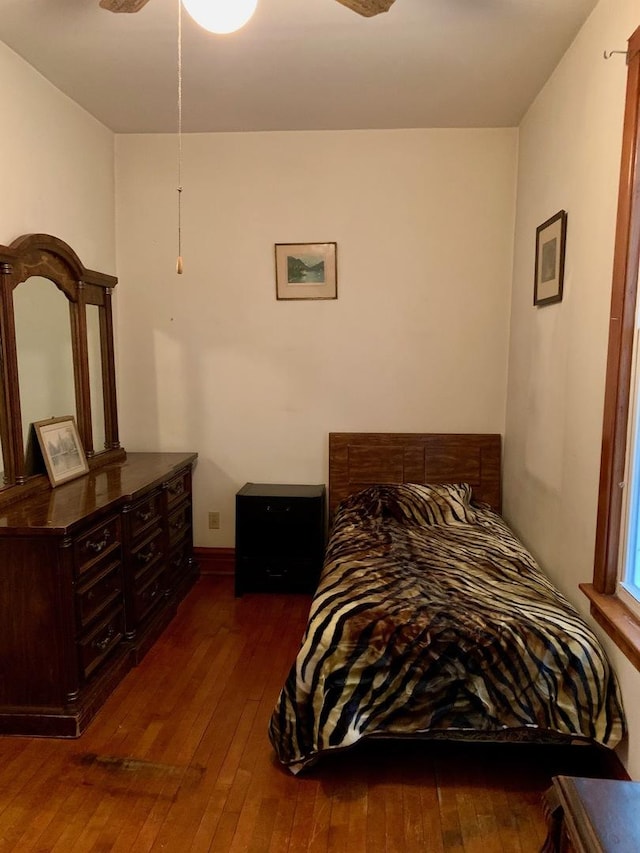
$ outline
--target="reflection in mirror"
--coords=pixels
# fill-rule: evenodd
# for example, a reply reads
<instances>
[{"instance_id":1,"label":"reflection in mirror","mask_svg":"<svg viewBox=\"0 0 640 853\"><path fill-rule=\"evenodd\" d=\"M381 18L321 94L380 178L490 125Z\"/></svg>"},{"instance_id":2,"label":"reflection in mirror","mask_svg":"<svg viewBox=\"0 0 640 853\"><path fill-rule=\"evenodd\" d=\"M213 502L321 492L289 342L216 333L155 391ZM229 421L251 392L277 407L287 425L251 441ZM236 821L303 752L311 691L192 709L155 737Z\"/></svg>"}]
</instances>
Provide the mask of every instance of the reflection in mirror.
<instances>
[{"instance_id":1,"label":"reflection in mirror","mask_svg":"<svg viewBox=\"0 0 640 853\"><path fill-rule=\"evenodd\" d=\"M23 442L26 451L29 436L30 426L33 422L63 415L76 415L74 376L69 303L66 297L53 282L37 275L21 283L14 290L14 311ZM27 475L36 472L27 470Z\"/></svg>"},{"instance_id":2,"label":"reflection in mirror","mask_svg":"<svg viewBox=\"0 0 640 853\"><path fill-rule=\"evenodd\" d=\"M106 435L104 415L102 365L100 330L100 319L98 306L89 304L86 308L87 338L89 363L89 370L91 409L93 436L93 449L95 453L101 452L106 447Z\"/></svg>"}]
</instances>

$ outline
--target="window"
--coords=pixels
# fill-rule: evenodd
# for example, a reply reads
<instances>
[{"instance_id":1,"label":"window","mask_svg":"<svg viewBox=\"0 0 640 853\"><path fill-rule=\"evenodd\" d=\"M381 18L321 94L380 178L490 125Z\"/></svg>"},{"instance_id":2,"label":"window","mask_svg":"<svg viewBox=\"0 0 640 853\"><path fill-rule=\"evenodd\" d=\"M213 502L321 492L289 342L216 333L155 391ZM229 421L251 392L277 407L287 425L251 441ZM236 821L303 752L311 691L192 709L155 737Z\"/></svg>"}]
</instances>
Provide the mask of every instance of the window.
<instances>
[{"instance_id":1,"label":"window","mask_svg":"<svg viewBox=\"0 0 640 853\"><path fill-rule=\"evenodd\" d=\"M632 357L632 369L630 381L629 411L627 435L621 530L621 545L619 558L617 594L636 616L640 617L640 381L640 335L638 310L637 309Z\"/></svg>"},{"instance_id":2,"label":"window","mask_svg":"<svg viewBox=\"0 0 640 853\"><path fill-rule=\"evenodd\" d=\"M636 397L634 385L640 386L640 346L636 347L636 310L640 243L640 27L631 36L628 45L628 72L614 260L608 354L606 378L601 465L593 584L580 585L591 602L591 613L634 664L640 670L640 605L636 597L640 583L640 562L637 558L640 546L640 440L634 441L640 434L640 392ZM621 573L620 555L629 555L623 560Z\"/></svg>"}]
</instances>

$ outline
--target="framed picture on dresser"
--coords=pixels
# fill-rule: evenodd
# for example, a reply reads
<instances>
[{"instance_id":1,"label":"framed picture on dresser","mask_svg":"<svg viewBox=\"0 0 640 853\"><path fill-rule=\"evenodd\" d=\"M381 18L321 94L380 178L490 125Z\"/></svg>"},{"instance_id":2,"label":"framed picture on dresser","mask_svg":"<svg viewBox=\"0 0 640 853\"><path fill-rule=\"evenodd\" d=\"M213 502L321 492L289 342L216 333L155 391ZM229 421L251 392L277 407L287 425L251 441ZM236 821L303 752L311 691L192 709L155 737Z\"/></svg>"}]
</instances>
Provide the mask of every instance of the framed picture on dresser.
<instances>
[{"instance_id":1,"label":"framed picture on dresser","mask_svg":"<svg viewBox=\"0 0 640 853\"><path fill-rule=\"evenodd\" d=\"M36 422L34 424L40 447L51 484L54 487L87 473L89 468L73 416L69 415Z\"/></svg>"}]
</instances>

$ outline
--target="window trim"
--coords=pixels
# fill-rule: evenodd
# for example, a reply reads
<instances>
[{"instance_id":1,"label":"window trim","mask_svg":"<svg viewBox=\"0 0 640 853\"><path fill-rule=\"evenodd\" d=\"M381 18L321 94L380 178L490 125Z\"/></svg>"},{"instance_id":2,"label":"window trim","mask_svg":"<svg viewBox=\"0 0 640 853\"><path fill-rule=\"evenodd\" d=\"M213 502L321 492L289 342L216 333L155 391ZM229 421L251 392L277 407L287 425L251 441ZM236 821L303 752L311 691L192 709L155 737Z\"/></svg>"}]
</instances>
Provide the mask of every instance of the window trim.
<instances>
[{"instance_id":1,"label":"window trim","mask_svg":"<svg viewBox=\"0 0 640 853\"><path fill-rule=\"evenodd\" d=\"M633 351L640 256L640 26L628 40L627 64L628 68L612 283L612 290L605 392L593 583L579 585L591 602L591 613L636 668L640 670L640 621L616 593L621 539L623 497L620 485L624 481Z\"/></svg>"}]
</instances>

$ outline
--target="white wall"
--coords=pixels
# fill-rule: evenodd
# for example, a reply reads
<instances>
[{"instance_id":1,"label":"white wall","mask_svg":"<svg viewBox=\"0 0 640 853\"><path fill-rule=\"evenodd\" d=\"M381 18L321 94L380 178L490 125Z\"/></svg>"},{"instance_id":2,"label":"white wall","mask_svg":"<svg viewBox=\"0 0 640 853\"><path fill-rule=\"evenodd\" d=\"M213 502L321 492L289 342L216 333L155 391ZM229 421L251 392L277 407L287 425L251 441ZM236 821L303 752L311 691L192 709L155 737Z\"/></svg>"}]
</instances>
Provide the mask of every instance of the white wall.
<instances>
[{"instance_id":1,"label":"white wall","mask_svg":"<svg viewBox=\"0 0 640 853\"><path fill-rule=\"evenodd\" d=\"M6 245L25 233L47 233L61 238L74 249L85 267L115 274L115 200L113 155L114 135L63 94L0 41L0 79L2 83L2 131L0 135L0 185L2 189L2 203L0 207L0 243Z\"/></svg>"},{"instance_id":2,"label":"white wall","mask_svg":"<svg viewBox=\"0 0 640 853\"><path fill-rule=\"evenodd\" d=\"M609 310L626 73L624 57L603 58L604 50L625 49L627 40L640 22L637 3L632 0L601 0L554 74L528 112L520 128L518 183L504 473L505 515L561 589L585 615L589 607L577 584L592 580ZM536 308L532 305L536 226L564 207L568 214L567 248L564 298L561 304ZM620 677L631 730L629 755L621 754L632 776L640 779L640 675L607 639L606 643Z\"/></svg>"},{"instance_id":3,"label":"white wall","mask_svg":"<svg viewBox=\"0 0 640 853\"><path fill-rule=\"evenodd\" d=\"M0 243L6 245L25 233L46 233L60 238L73 247L85 267L115 274L115 212L114 135L58 90L0 41L0 79L2 83L2 131L0 135L0 182L2 201L0 205ZM0 448L0 471L4 468Z\"/></svg>"},{"instance_id":4,"label":"white wall","mask_svg":"<svg viewBox=\"0 0 640 853\"><path fill-rule=\"evenodd\" d=\"M504 422L517 134L511 129L222 134L186 136L183 142L183 276L176 276L176 139L172 136L119 136L116 143L118 272L119 386L121 435L127 449L197 450L200 455L195 478L195 541L200 546L234 545L234 494L244 482L327 482L327 433L341 430L456 431L503 431ZM338 241L338 300L277 302L274 277L274 243ZM207 512L221 512L221 531L207 530Z\"/></svg>"}]
</instances>

